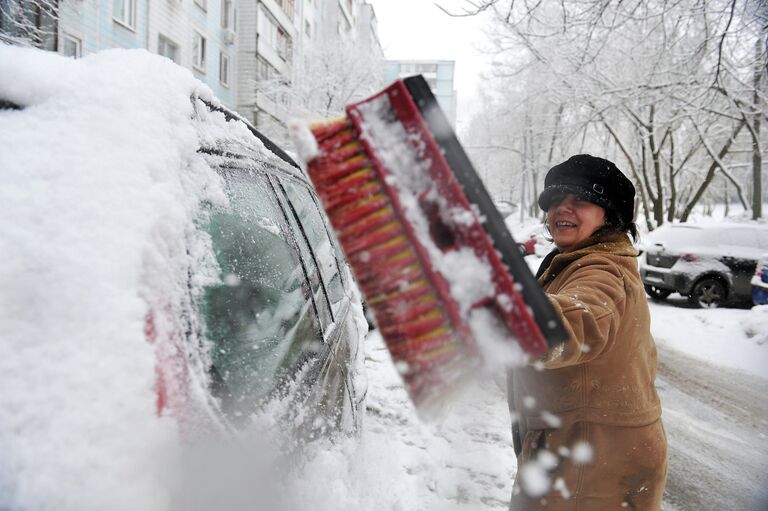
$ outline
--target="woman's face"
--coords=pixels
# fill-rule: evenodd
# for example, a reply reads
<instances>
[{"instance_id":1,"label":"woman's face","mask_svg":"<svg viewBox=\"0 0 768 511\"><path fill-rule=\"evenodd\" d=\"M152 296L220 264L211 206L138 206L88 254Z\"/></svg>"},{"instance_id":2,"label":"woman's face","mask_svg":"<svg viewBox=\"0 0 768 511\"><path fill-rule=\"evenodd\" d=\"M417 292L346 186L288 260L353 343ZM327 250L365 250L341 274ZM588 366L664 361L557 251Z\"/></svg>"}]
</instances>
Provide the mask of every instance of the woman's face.
<instances>
[{"instance_id":1,"label":"woman's face","mask_svg":"<svg viewBox=\"0 0 768 511\"><path fill-rule=\"evenodd\" d=\"M580 199L574 194L554 195L547 212L547 225L557 248L563 251L586 239L605 224L605 210L596 204Z\"/></svg>"}]
</instances>

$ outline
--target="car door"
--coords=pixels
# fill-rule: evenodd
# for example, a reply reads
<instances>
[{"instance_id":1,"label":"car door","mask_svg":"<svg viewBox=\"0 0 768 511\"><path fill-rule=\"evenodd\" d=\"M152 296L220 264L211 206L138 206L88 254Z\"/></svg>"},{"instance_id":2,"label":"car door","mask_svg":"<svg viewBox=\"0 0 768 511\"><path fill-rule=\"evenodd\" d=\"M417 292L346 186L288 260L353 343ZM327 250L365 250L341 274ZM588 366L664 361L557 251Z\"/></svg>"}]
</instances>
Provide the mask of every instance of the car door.
<instances>
[{"instance_id":1,"label":"car door","mask_svg":"<svg viewBox=\"0 0 768 511\"><path fill-rule=\"evenodd\" d=\"M332 404L331 408L338 411L332 419L334 429L354 430L359 424L359 406L362 396L353 383L352 366L356 356L360 334L350 317L350 294L347 288L349 284L343 270L345 264L341 250L321 211L316 196L305 180L282 175L273 177L282 192L287 207L293 215L291 221L296 232L301 233L297 238L301 252L306 255L308 271L315 295L319 310L323 310L320 317L325 339L332 351L323 375L323 383L317 391L322 392L321 402Z\"/></svg>"}]
</instances>

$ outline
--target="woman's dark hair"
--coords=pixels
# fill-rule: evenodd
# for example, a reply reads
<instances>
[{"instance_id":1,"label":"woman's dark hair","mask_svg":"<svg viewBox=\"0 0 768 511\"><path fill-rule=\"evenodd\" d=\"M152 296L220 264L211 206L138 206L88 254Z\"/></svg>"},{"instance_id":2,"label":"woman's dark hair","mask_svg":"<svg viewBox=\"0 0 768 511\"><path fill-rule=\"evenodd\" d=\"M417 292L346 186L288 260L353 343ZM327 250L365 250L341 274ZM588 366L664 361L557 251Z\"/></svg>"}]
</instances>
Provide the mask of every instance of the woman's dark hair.
<instances>
[{"instance_id":1,"label":"woman's dark hair","mask_svg":"<svg viewBox=\"0 0 768 511\"><path fill-rule=\"evenodd\" d=\"M596 233L607 232L613 231L614 232L623 232L629 235L635 243L637 242L639 237L637 225L633 221L626 222L622 219L619 213L614 209L605 209L606 220L605 225L596 231Z\"/></svg>"}]
</instances>

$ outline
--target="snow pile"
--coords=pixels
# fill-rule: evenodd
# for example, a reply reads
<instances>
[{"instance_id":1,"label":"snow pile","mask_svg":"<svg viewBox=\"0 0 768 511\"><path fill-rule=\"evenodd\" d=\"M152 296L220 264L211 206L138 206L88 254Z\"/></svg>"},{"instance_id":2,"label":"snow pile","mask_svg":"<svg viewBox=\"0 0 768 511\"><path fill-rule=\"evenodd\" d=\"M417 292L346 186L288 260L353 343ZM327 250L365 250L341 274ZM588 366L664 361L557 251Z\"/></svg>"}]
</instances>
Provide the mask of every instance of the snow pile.
<instances>
[{"instance_id":1,"label":"snow pile","mask_svg":"<svg viewBox=\"0 0 768 511\"><path fill-rule=\"evenodd\" d=\"M715 309L697 309L681 315L680 304L669 298L665 303L650 302L651 316L651 330L657 343L689 354L705 361L715 361L718 365L746 371L763 378L768 378L768 308L764 306L754 307L749 310L721 308ZM698 332L695 336L686 334L686 332Z\"/></svg>"},{"instance_id":2,"label":"snow pile","mask_svg":"<svg viewBox=\"0 0 768 511\"><path fill-rule=\"evenodd\" d=\"M749 313L741 322L742 328L747 337L759 346L768 346L768 305L753 306ZM764 352L764 362L768 362L768 353Z\"/></svg>"},{"instance_id":3,"label":"snow pile","mask_svg":"<svg viewBox=\"0 0 768 511\"><path fill-rule=\"evenodd\" d=\"M178 433L174 419L156 416L155 350L143 333L149 304L176 308L187 286L173 276L211 255L208 243L190 230L200 200L221 201L217 178L197 154L198 134L190 122L194 112L190 96L210 97L210 91L187 71L162 58L137 50L110 50L75 61L52 54L0 45L0 98L26 107L22 111L0 110L0 220L0 251L4 256L0 278L0 508L47 510L131 509L152 510L166 508L168 474L172 474Z\"/></svg>"}]
</instances>

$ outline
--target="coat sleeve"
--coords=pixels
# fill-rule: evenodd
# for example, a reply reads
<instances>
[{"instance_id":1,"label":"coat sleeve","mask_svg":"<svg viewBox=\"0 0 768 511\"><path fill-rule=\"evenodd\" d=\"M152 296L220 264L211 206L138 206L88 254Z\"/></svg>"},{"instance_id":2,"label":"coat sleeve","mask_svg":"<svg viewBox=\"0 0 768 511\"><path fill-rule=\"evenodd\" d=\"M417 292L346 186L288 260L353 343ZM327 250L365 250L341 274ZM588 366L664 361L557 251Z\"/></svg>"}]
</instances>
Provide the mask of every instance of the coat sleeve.
<instances>
[{"instance_id":1,"label":"coat sleeve","mask_svg":"<svg viewBox=\"0 0 768 511\"><path fill-rule=\"evenodd\" d=\"M626 294L622 275L617 266L605 258L593 258L585 257L573 263L565 270L564 283L555 293L546 293L561 319L570 338L563 344L552 349L533 363L542 363L545 368L556 368L580 364L597 358L605 351L611 349L616 340L616 334L625 304Z\"/></svg>"}]
</instances>

